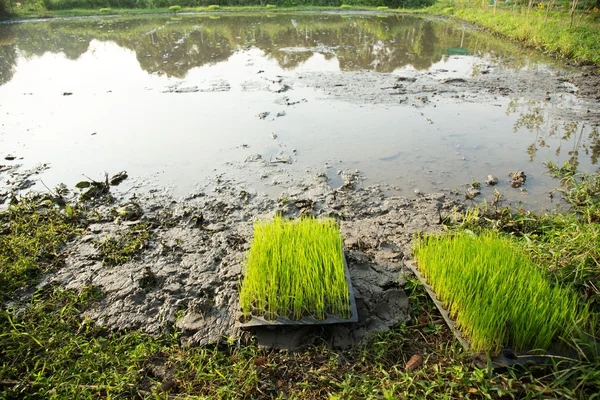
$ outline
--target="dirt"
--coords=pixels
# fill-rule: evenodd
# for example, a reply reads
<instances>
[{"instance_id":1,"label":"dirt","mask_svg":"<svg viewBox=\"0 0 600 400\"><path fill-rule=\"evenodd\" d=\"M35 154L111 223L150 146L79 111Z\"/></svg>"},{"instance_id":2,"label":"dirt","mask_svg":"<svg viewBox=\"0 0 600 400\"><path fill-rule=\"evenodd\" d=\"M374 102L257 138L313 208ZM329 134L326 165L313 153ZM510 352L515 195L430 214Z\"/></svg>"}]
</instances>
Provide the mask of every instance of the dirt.
<instances>
[{"instance_id":1,"label":"dirt","mask_svg":"<svg viewBox=\"0 0 600 400\"><path fill-rule=\"evenodd\" d=\"M0 177L1 181L0 186L0 205L2 205L11 197L13 193L19 193L27 190L35 185L37 180L34 177L51 167L47 164L39 164L31 168L23 168L22 164L12 164L8 165L0 165Z\"/></svg>"},{"instance_id":2,"label":"dirt","mask_svg":"<svg viewBox=\"0 0 600 400\"><path fill-rule=\"evenodd\" d=\"M255 333L261 345L293 348L317 337L329 341L334 348L346 348L354 345L374 333L383 331L409 319L410 306L403 288L407 271L403 262L410 255L410 242L415 232L438 231L442 214L451 212L452 203L442 194L427 195L412 199L385 196L382 187L362 187L359 171L339 171L345 185L335 190L323 174L308 174L303 178L285 180L283 195L278 200L256 191L242 189L241 183L221 175L205 188L179 200L164 194L137 194L114 204L97 206L100 216L99 222L90 225L82 235L69 245L64 267L44 279L40 286L56 285L75 290L92 285L97 286L106 294L99 303L85 312L85 316L112 330L139 329L152 335L180 329L184 342L190 345L201 345L234 338L246 340ZM237 291L242 272L243 261L252 237L253 221L272 217L276 212L291 217L303 215L332 216L340 222L351 277L355 292L360 322L325 327L240 330L235 326L235 316L239 309ZM109 238L117 238L142 222L148 227L150 240L137 256L121 265L111 266L102 263L97 244ZM118 209L131 208L133 203L137 211L127 219L121 218Z\"/></svg>"},{"instance_id":3,"label":"dirt","mask_svg":"<svg viewBox=\"0 0 600 400\"><path fill-rule=\"evenodd\" d=\"M498 63L486 62L474 66L474 75L464 78L453 77L459 72L440 69L427 72L413 71L404 71L398 74L380 73L372 71L345 72L306 72L284 79L284 83L291 87L313 87L321 90L329 97L357 104L401 104L417 108L436 107L436 102L447 101L496 103L500 98L520 98L531 101L552 103L551 113L554 118L579 119L594 124L600 124L600 75L586 70L534 68L517 70L505 69L504 65L510 65L511 59L502 59ZM575 99L579 101L577 105L572 104ZM435 123L429 118L428 123Z\"/></svg>"}]
</instances>

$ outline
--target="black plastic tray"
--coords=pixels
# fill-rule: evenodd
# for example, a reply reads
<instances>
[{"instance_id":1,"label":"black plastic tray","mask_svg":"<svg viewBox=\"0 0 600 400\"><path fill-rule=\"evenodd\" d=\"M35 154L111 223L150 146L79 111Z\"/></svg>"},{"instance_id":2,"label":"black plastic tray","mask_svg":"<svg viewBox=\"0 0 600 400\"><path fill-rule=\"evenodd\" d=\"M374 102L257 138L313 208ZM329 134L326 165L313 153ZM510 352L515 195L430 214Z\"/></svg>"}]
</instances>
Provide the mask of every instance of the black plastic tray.
<instances>
[{"instance_id":1,"label":"black plastic tray","mask_svg":"<svg viewBox=\"0 0 600 400\"><path fill-rule=\"evenodd\" d=\"M251 319L246 322L240 322L243 316L243 312L238 312L236 316L236 326L242 328L248 327L263 326L303 325L318 325L340 323L350 323L358 321L358 315L355 298L345 254L343 254L344 268L345 276L348 288L350 304L350 317L345 319L340 317L337 315L326 314L326 318L323 320L318 320L310 315L298 320L293 320L289 318L280 316L272 320L268 320L262 317L252 316Z\"/></svg>"}]
</instances>

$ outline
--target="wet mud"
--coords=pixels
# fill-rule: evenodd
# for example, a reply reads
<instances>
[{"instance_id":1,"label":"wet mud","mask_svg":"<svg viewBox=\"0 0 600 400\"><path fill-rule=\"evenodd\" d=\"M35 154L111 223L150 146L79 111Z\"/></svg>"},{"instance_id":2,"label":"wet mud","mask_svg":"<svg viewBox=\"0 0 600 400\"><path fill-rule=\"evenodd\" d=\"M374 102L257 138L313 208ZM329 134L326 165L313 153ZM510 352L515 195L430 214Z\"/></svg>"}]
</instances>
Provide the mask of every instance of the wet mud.
<instances>
[{"instance_id":1,"label":"wet mud","mask_svg":"<svg viewBox=\"0 0 600 400\"><path fill-rule=\"evenodd\" d=\"M412 237L417 232L433 232L440 228L441 216L450 212L453 204L442 194L427 195L412 199L385 196L381 187L362 187L358 171L343 171L344 185L340 188L332 188L327 177L320 174L311 174L300 180L289 180L284 195L278 199L253 191L240 190L238 182L222 177L213 183L210 190L195 192L180 201L161 194L136 196L120 204L99 207L100 219L89 226L83 235L70 244L64 267L44 279L40 286L57 286L77 290L90 285L99 287L105 295L100 302L85 312L85 316L112 330L139 329L152 335L180 330L186 344L199 345L235 338L246 340L256 333L260 345L293 348L316 338L327 340L336 348L344 348L354 345L374 333L386 330L409 319L410 306L403 288L406 269L403 262L409 256ZM359 314L359 322L325 327L240 330L235 326L235 318L239 311L237 291L243 269L244 257L250 246L254 221L271 217L277 213L290 217L305 215L331 216L339 221L344 239L345 249ZM111 238L117 238L142 223L146 228L150 238L136 256L121 265L107 265L103 263L98 244ZM131 208L133 203L138 211L127 218L117 210Z\"/></svg>"}]
</instances>

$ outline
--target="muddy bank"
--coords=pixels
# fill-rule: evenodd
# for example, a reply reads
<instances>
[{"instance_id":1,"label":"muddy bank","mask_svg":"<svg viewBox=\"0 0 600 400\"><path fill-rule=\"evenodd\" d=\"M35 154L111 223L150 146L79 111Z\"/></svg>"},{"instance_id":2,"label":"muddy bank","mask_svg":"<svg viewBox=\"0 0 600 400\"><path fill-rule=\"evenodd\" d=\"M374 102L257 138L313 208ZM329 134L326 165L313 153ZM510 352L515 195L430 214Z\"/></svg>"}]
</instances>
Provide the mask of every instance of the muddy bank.
<instances>
[{"instance_id":1,"label":"muddy bank","mask_svg":"<svg viewBox=\"0 0 600 400\"><path fill-rule=\"evenodd\" d=\"M183 334L183 341L191 345L200 345L230 338L248 338L251 333L238 330L235 326L235 316L238 310L237 286L241 275L244 256L251 242L253 221L270 217L277 213L292 217L303 215L331 216L340 221L359 312L359 323L310 329L258 330L259 344L293 347L315 337L323 338L336 347L344 348L355 344L372 333L380 332L409 319L410 305L403 290L405 267L402 261L409 256L411 236L418 231L437 231L441 215L450 212L451 204L442 194L427 195L412 199L384 196L381 187L361 187L359 174L355 171L343 171L344 186L334 189L323 174L314 174L287 184L284 194L278 200L257 192L242 190L238 184L222 177L214 181L210 190L196 192L179 201L165 195L138 195L121 204L98 206L98 221L89 225L84 234L69 245L64 267L47 277L40 286L56 285L70 289L80 289L85 286L98 286L106 296L84 315L112 330L137 329L153 334L167 333L179 328ZM131 235L138 237L143 230L145 239L139 242L135 255L122 264L107 261L105 243Z\"/></svg>"},{"instance_id":2,"label":"muddy bank","mask_svg":"<svg viewBox=\"0 0 600 400\"><path fill-rule=\"evenodd\" d=\"M342 72L309 72L301 73L284 80L284 84L290 87L315 87L329 97L357 104L397 104L419 108L436 107L436 104L449 102L476 103L488 103L502 105L501 99L519 99L546 104L552 117L558 119L579 119L592 124L600 124L600 109L598 105L600 98L600 76L588 72L560 69L551 69L542 67L517 70L505 68L512 62L509 58L498 62L481 62L473 66L473 72L470 77L456 70L436 69L426 72L408 70L396 73L380 73L372 71Z\"/></svg>"}]
</instances>

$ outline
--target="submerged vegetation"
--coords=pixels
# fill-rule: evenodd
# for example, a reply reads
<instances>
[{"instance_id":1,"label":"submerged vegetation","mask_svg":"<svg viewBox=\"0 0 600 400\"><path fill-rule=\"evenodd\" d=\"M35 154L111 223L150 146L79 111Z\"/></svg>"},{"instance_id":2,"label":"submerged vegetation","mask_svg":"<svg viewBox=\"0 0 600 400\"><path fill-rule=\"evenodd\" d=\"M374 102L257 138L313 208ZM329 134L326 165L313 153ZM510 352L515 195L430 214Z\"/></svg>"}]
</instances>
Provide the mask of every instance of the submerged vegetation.
<instances>
[{"instance_id":1,"label":"submerged vegetation","mask_svg":"<svg viewBox=\"0 0 600 400\"><path fill-rule=\"evenodd\" d=\"M345 273L341 234L333 219L323 219L305 218L298 220L284 220L279 216L268 222L256 222L254 228L254 239L249 253L243 282L240 288L240 304L245 316L264 316L268 319L273 319L279 316L290 316L297 321L308 314L320 320L326 319L326 314L339 315L343 318L350 318L350 308L349 296Z\"/></svg>"},{"instance_id":2,"label":"submerged vegetation","mask_svg":"<svg viewBox=\"0 0 600 400\"><path fill-rule=\"evenodd\" d=\"M522 252L510 238L500 236L493 232L485 232L478 236L463 232L453 235L437 236L432 234L416 240L414 252L419 262L419 268L457 322L460 329L468 338L474 351L491 351L495 353L508 346L518 351L534 349L546 349L560 338L570 337L578 326L587 326L590 318L588 308L579 306L578 297L567 287L555 284Z\"/></svg>"}]
</instances>

